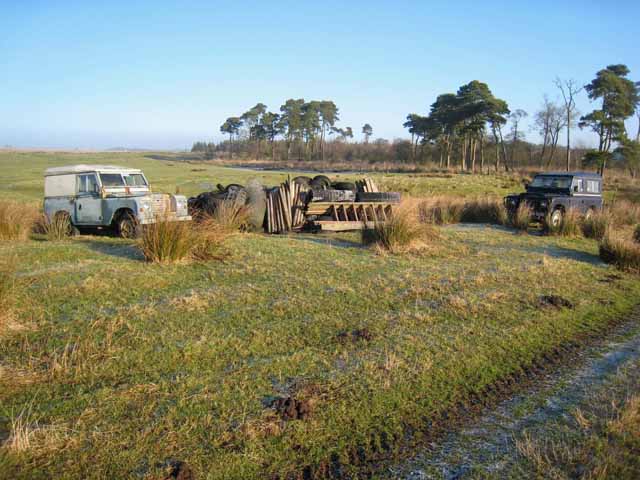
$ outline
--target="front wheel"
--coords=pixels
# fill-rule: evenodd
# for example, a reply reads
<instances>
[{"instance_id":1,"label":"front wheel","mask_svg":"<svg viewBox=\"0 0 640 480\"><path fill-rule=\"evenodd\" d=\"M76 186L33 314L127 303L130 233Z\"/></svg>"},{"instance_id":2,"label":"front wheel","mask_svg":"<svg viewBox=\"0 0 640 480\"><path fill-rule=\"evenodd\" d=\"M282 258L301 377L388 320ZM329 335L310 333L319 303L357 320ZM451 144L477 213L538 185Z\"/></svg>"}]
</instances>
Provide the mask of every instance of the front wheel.
<instances>
[{"instance_id":1,"label":"front wheel","mask_svg":"<svg viewBox=\"0 0 640 480\"><path fill-rule=\"evenodd\" d=\"M550 225L555 228L559 227L563 219L563 212L561 209L557 209L552 212L549 222L550 220Z\"/></svg>"},{"instance_id":2,"label":"front wheel","mask_svg":"<svg viewBox=\"0 0 640 480\"><path fill-rule=\"evenodd\" d=\"M139 225L135 218L130 213L126 213L121 215L116 223L116 229L118 236L122 238L129 239L137 238L139 231Z\"/></svg>"}]
</instances>

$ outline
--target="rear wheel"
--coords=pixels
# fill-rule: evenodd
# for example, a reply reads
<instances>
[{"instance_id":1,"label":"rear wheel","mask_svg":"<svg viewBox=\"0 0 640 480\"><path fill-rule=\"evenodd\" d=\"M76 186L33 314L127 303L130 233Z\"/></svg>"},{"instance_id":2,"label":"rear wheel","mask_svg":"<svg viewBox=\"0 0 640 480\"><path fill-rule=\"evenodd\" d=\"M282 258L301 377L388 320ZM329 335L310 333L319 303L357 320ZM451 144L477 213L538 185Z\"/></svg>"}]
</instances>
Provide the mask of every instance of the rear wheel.
<instances>
[{"instance_id":1,"label":"rear wheel","mask_svg":"<svg viewBox=\"0 0 640 480\"><path fill-rule=\"evenodd\" d=\"M139 233L139 224L131 213L127 212L120 215L116 223L116 229L117 235L123 238L129 239L136 238Z\"/></svg>"}]
</instances>

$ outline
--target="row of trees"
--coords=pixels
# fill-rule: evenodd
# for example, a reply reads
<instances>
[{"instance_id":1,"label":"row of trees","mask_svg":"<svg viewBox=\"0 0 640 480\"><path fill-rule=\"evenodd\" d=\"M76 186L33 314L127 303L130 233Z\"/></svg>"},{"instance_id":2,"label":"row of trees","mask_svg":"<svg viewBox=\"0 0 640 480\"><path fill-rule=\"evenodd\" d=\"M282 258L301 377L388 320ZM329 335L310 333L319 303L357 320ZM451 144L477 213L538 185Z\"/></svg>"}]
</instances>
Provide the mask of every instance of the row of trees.
<instances>
[{"instance_id":1,"label":"row of trees","mask_svg":"<svg viewBox=\"0 0 640 480\"><path fill-rule=\"evenodd\" d=\"M640 82L635 83L628 79L629 69L624 65L611 65L596 73L596 78L582 88L576 81L556 79L555 84L562 96L562 103L551 102L546 94L541 109L535 113L533 125L543 141L535 156L541 169L548 169L555 159L561 132L566 131L565 167L568 172L572 167L571 131L577 126L582 129L589 128L599 136L599 148L586 153L583 158L584 166L596 167L602 175L607 165L612 161L622 164L635 176L640 164L638 156L640 135ZM411 134L414 151L421 145L419 158L423 157L424 145L435 145L439 153L439 166L451 167L452 152L459 156L460 169L476 171L477 150L480 158L480 169L484 170L484 149L487 132L491 132L492 140L488 140L496 150L492 160L497 171L502 165L507 170L516 166L515 153L525 137L520 122L529 115L524 110L518 109L511 111L505 101L493 96L488 86L481 82L473 81L460 87L456 94L449 93L438 96L428 115L409 114L404 125ZM590 100L599 103L599 107L581 117L576 108L576 98L585 89ZM639 125L635 141L628 138L624 122L635 113L638 115ZM509 121L511 126L507 136L509 149L506 144L503 128Z\"/></svg>"},{"instance_id":2,"label":"row of trees","mask_svg":"<svg viewBox=\"0 0 640 480\"><path fill-rule=\"evenodd\" d=\"M486 83L475 80L459 87L457 92L439 95L427 115L409 114L404 124L411 136L411 141L373 139L373 128L368 122L361 128L362 142L351 143L355 133L351 127L338 128L339 110L334 101L322 100L289 99L275 112L270 112L265 104L259 103L241 115L227 118L220 129L229 139L217 145L196 141L192 150L209 158L226 151L231 158L235 154L258 158L267 153L271 159L300 159L311 160L422 163L432 162L442 167L455 167L465 171L508 170L524 167L535 167L541 169L587 167L597 168L603 174L607 165L625 166L634 176L640 169L640 84L628 79L629 69L624 65L611 65L599 71L589 84L582 86L574 80L555 80L559 100L553 101L545 94L541 107L532 116L531 130L539 134L541 142L527 143L523 124L529 114L521 109L511 109L505 100L495 97ZM599 139L598 149L588 151L572 146L571 133L576 127L593 130ZM576 99L584 91L597 108L581 117L576 108ZM639 116L639 128L635 140L628 137L624 122L635 113Z\"/></svg>"},{"instance_id":3,"label":"row of trees","mask_svg":"<svg viewBox=\"0 0 640 480\"><path fill-rule=\"evenodd\" d=\"M255 158L261 158L262 146L265 142L270 145L271 158L275 159L276 140L281 137L286 145L286 160L290 159L295 150L299 157L309 160L314 159L326 160L327 139L332 136L346 142L355 135L351 127L342 128L335 126L339 120L339 109L333 101L327 100L307 102L303 99L290 99L280 106L279 113L270 112L265 104L259 103L238 117L229 117L220 127L221 132L229 135L229 155L233 157L233 145L242 139L255 147ZM362 128L366 143L372 134L372 127L367 124Z\"/></svg>"}]
</instances>

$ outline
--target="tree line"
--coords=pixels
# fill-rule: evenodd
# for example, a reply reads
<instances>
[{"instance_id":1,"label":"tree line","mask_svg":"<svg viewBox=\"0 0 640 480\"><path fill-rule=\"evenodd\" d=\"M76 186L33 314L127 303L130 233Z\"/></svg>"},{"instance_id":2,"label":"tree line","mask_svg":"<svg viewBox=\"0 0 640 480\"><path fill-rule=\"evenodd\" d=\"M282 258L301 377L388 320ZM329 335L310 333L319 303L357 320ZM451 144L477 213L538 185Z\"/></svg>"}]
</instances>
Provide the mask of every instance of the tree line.
<instances>
[{"instance_id":1,"label":"tree line","mask_svg":"<svg viewBox=\"0 0 640 480\"><path fill-rule=\"evenodd\" d=\"M273 160L298 160L386 162L426 164L472 172L500 171L528 167L541 169L558 168L595 168L603 175L608 165L625 168L634 176L640 171L640 83L629 80L629 67L619 64L600 69L592 81L583 86L573 79L555 79L554 84L558 92L558 100L554 101L545 94L539 109L533 113L531 129L540 135L540 142L527 142L523 124L529 113L519 108L511 109L506 101L494 96L488 84L475 80L459 87L455 93L444 93L438 96L426 115L410 113L403 125L411 136L411 140L397 139L390 141L381 138L373 139L373 127L367 122L360 129L361 141L353 142L354 132L351 127L339 127L339 109L332 100L287 99L277 112L269 111L265 104L259 103L241 115L227 118L219 128L229 139L218 144L195 142L192 150L211 158L216 154L258 158L267 155ZM576 128L592 130L599 139L598 148L589 150L572 146L571 135ZM594 110L583 115L576 110L576 100L584 91L595 106ZM625 119L638 115L639 127L634 139L626 132Z\"/></svg>"}]
</instances>

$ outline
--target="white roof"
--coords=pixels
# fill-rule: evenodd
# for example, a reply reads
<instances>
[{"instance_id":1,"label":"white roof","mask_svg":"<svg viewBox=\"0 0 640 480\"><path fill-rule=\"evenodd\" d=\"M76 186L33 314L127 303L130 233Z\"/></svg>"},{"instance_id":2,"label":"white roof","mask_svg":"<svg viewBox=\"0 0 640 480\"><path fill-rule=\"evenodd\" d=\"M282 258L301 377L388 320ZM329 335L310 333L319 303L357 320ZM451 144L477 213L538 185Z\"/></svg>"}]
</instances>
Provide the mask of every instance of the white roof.
<instances>
[{"instance_id":1,"label":"white roof","mask_svg":"<svg viewBox=\"0 0 640 480\"><path fill-rule=\"evenodd\" d=\"M74 165L48 168L45 172L45 176L91 172L120 173L141 173L140 169L131 168L111 165L101 165L80 164Z\"/></svg>"}]
</instances>

